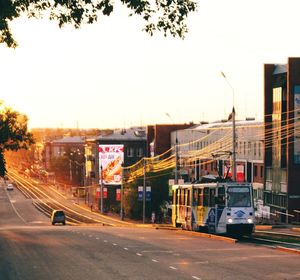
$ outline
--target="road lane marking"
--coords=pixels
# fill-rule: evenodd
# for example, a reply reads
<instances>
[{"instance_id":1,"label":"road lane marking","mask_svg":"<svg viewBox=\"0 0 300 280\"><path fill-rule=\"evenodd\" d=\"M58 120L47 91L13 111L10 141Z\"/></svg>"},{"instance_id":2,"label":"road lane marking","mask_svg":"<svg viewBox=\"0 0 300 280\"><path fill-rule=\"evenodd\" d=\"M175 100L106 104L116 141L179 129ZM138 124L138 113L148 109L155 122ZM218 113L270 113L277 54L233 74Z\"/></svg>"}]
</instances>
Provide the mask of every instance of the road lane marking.
<instances>
[{"instance_id":1,"label":"road lane marking","mask_svg":"<svg viewBox=\"0 0 300 280\"><path fill-rule=\"evenodd\" d=\"M173 251L163 250L144 250L141 252L146 253L171 253L169 254L173 253Z\"/></svg>"},{"instance_id":2,"label":"road lane marking","mask_svg":"<svg viewBox=\"0 0 300 280\"><path fill-rule=\"evenodd\" d=\"M192 276L192 278L197 280L201 280L202 279L196 276Z\"/></svg>"},{"instance_id":3,"label":"road lane marking","mask_svg":"<svg viewBox=\"0 0 300 280\"><path fill-rule=\"evenodd\" d=\"M173 270L177 270L178 269L172 266L169 266L169 268Z\"/></svg>"},{"instance_id":4,"label":"road lane marking","mask_svg":"<svg viewBox=\"0 0 300 280\"><path fill-rule=\"evenodd\" d=\"M113 243L113 246L117 246L117 244L115 243Z\"/></svg>"},{"instance_id":5,"label":"road lane marking","mask_svg":"<svg viewBox=\"0 0 300 280\"><path fill-rule=\"evenodd\" d=\"M158 260L152 259L152 262L158 263Z\"/></svg>"},{"instance_id":6,"label":"road lane marking","mask_svg":"<svg viewBox=\"0 0 300 280\"><path fill-rule=\"evenodd\" d=\"M105 240L103 241L106 243L109 241Z\"/></svg>"},{"instance_id":7,"label":"road lane marking","mask_svg":"<svg viewBox=\"0 0 300 280\"><path fill-rule=\"evenodd\" d=\"M97 240L99 240L99 237L96 237Z\"/></svg>"},{"instance_id":8,"label":"road lane marking","mask_svg":"<svg viewBox=\"0 0 300 280\"><path fill-rule=\"evenodd\" d=\"M138 256L142 256L142 254L138 253L135 254Z\"/></svg>"},{"instance_id":9,"label":"road lane marking","mask_svg":"<svg viewBox=\"0 0 300 280\"><path fill-rule=\"evenodd\" d=\"M125 248L123 249L128 251L128 248Z\"/></svg>"}]
</instances>

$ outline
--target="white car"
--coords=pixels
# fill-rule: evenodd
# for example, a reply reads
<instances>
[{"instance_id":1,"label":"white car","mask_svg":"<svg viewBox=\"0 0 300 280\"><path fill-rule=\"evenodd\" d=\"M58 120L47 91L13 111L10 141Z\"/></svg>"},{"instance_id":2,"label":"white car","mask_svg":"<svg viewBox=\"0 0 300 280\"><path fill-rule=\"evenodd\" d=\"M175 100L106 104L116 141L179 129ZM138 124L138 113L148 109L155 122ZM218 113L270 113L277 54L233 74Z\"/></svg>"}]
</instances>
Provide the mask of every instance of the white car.
<instances>
[{"instance_id":1,"label":"white car","mask_svg":"<svg viewBox=\"0 0 300 280\"><path fill-rule=\"evenodd\" d=\"M9 183L6 188L8 190L6 191L10 191L14 190L13 184Z\"/></svg>"}]
</instances>

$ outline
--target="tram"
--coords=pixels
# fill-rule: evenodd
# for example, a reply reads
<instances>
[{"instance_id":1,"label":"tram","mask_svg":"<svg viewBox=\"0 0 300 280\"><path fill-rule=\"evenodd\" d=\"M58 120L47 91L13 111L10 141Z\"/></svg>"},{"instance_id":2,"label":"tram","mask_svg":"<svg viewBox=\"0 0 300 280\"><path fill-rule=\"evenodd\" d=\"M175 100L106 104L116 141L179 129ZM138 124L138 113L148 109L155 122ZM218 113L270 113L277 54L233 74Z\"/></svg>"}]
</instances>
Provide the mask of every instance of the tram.
<instances>
[{"instance_id":1,"label":"tram","mask_svg":"<svg viewBox=\"0 0 300 280\"><path fill-rule=\"evenodd\" d=\"M216 234L224 234L238 236L251 234L254 230L255 216L253 202L253 189L251 183L227 182L219 182L215 183L209 183L174 185L172 185L172 223L174 227L181 227L188 230L203 231Z\"/></svg>"}]
</instances>

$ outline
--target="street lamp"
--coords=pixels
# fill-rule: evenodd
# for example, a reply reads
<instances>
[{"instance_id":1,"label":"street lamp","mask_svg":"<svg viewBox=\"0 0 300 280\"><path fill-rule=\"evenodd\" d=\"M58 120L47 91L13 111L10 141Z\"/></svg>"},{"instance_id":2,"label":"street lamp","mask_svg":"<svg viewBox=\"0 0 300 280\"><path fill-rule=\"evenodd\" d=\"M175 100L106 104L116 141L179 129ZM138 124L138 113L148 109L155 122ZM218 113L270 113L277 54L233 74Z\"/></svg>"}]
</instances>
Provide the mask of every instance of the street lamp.
<instances>
[{"instance_id":1,"label":"street lamp","mask_svg":"<svg viewBox=\"0 0 300 280\"><path fill-rule=\"evenodd\" d=\"M177 128L175 131L175 138L176 136L175 143L175 184L179 183L178 182L178 141ZM175 125L174 121L168 112L167 114L166 112L166 116L169 117L173 124L174 125Z\"/></svg>"},{"instance_id":2,"label":"street lamp","mask_svg":"<svg viewBox=\"0 0 300 280\"><path fill-rule=\"evenodd\" d=\"M224 73L225 72L221 72L221 74L226 81L227 83L230 87L232 91L232 104L233 102L232 112L229 117L229 120L232 119L232 132L233 130L232 137L232 176L233 181L236 181L236 130L235 117L234 98L234 89L230 83L229 82Z\"/></svg>"}]
</instances>

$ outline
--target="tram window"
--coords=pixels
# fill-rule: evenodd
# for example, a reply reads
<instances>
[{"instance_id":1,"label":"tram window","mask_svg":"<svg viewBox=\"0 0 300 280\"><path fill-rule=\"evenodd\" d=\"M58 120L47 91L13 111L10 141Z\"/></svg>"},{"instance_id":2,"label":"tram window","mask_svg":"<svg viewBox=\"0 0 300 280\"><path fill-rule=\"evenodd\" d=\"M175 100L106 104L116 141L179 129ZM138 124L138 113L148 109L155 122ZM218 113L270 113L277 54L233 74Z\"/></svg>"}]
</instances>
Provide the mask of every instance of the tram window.
<instances>
[{"instance_id":1,"label":"tram window","mask_svg":"<svg viewBox=\"0 0 300 280\"><path fill-rule=\"evenodd\" d=\"M210 189L210 193L209 206L212 207L215 205L215 196L216 190L214 189Z\"/></svg>"},{"instance_id":2,"label":"tram window","mask_svg":"<svg viewBox=\"0 0 300 280\"><path fill-rule=\"evenodd\" d=\"M184 194L185 190L180 190L180 205L183 205L184 203Z\"/></svg>"},{"instance_id":3,"label":"tram window","mask_svg":"<svg viewBox=\"0 0 300 280\"><path fill-rule=\"evenodd\" d=\"M178 190L173 190L173 205L176 205L177 204L178 194Z\"/></svg>"},{"instance_id":4,"label":"tram window","mask_svg":"<svg viewBox=\"0 0 300 280\"><path fill-rule=\"evenodd\" d=\"M198 189L193 189L193 206L199 205L198 204Z\"/></svg>"},{"instance_id":5,"label":"tram window","mask_svg":"<svg viewBox=\"0 0 300 280\"><path fill-rule=\"evenodd\" d=\"M225 206L225 189L224 187L220 187L219 189L218 187L218 194L216 203L220 206Z\"/></svg>"},{"instance_id":6,"label":"tram window","mask_svg":"<svg viewBox=\"0 0 300 280\"><path fill-rule=\"evenodd\" d=\"M203 205L203 189L199 189L198 192L198 205L201 206Z\"/></svg>"},{"instance_id":7,"label":"tram window","mask_svg":"<svg viewBox=\"0 0 300 280\"><path fill-rule=\"evenodd\" d=\"M228 188L228 207L249 207L251 206L250 195L250 189L246 187L232 187Z\"/></svg>"},{"instance_id":8,"label":"tram window","mask_svg":"<svg viewBox=\"0 0 300 280\"><path fill-rule=\"evenodd\" d=\"M203 204L203 206L209 206L209 188L204 188Z\"/></svg>"},{"instance_id":9,"label":"tram window","mask_svg":"<svg viewBox=\"0 0 300 280\"><path fill-rule=\"evenodd\" d=\"M187 190L187 205L190 205L190 190Z\"/></svg>"}]
</instances>

